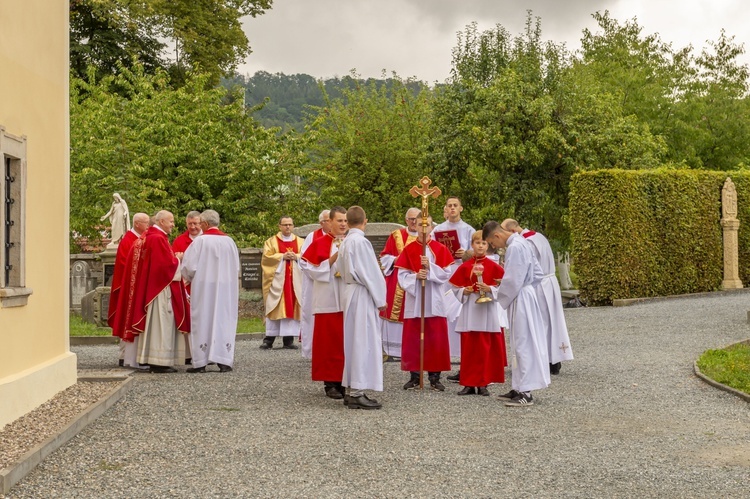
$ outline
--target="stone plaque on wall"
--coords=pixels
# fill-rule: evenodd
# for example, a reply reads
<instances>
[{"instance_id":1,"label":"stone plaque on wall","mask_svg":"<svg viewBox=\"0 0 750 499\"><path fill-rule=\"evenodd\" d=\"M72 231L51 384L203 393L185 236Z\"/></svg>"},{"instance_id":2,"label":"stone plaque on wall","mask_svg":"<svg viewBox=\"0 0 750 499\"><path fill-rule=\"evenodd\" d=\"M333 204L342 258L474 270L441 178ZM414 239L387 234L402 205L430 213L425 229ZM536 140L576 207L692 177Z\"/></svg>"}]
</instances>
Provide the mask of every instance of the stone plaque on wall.
<instances>
[{"instance_id":1,"label":"stone plaque on wall","mask_svg":"<svg viewBox=\"0 0 750 499\"><path fill-rule=\"evenodd\" d=\"M261 250L253 248L249 248L240 250L241 288L248 290L257 290L262 289Z\"/></svg>"}]
</instances>

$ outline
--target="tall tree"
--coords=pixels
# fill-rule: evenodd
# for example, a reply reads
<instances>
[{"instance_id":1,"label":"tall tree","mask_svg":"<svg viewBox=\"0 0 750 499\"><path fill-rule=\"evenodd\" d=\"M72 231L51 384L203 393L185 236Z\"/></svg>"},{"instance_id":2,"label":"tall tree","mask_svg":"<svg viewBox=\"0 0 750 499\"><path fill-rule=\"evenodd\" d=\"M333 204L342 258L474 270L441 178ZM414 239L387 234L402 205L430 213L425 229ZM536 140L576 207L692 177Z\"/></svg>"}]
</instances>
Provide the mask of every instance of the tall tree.
<instances>
[{"instance_id":1,"label":"tall tree","mask_svg":"<svg viewBox=\"0 0 750 499\"><path fill-rule=\"evenodd\" d=\"M97 76L116 72L118 62L128 67L136 57L150 73L157 67L169 70L173 84L180 85L190 72L197 70L209 75L208 84L217 84L221 75L230 75L251 51L248 40L242 29L241 18L245 16L256 17L271 8L272 0L70 0L70 47L72 67L78 77L86 77L86 67L91 64L97 68Z\"/></svg>"},{"instance_id":2,"label":"tall tree","mask_svg":"<svg viewBox=\"0 0 750 499\"><path fill-rule=\"evenodd\" d=\"M206 89L207 75L189 77L182 88L171 89L166 73L158 71L155 75L147 75L140 65L96 81L92 74L87 80L73 78L71 89L71 230L81 234L96 237L99 216L106 212L112 192L119 192L128 202L131 210L152 213L158 209L168 209L179 215L191 210L215 209L221 214L225 230L241 242L257 245L274 232L278 218L283 212L296 215L302 211L309 194L297 191L296 175L302 159L301 148L292 137L278 137L274 130L262 129L245 109L241 99L227 99L227 90L220 88Z\"/></svg>"},{"instance_id":3,"label":"tall tree","mask_svg":"<svg viewBox=\"0 0 750 499\"><path fill-rule=\"evenodd\" d=\"M317 109L317 116L309 125L312 140L310 164L304 180L328 202L345 205L358 204L364 207L371 221L401 220L404 212L413 202L407 193L423 173L420 167L424 145L427 140L427 114L429 110L430 94L428 89L410 80L403 80L396 75L387 82L358 82L352 90L344 90L344 99L331 99L324 91L325 106Z\"/></svg>"}]
</instances>

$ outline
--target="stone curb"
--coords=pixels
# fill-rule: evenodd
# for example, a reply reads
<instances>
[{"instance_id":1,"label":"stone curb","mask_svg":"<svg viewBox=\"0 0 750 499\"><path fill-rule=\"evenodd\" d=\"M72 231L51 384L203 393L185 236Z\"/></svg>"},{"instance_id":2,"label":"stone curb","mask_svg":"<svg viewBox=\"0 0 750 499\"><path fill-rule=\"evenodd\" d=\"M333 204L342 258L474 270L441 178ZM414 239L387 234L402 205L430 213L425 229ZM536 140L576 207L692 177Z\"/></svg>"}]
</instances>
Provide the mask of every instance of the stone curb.
<instances>
[{"instance_id":1,"label":"stone curb","mask_svg":"<svg viewBox=\"0 0 750 499\"><path fill-rule=\"evenodd\" d=\"M70 346L83 346L96 345L115 344L119 343L119 338L111 336L70 336ZM256 339L262 339L265 335L265 333L259 332L257 333L240 333L236 335L236 341L242 341Z\"/></svg>"},{"instance_id":2,"label":"stone curb","mask_svg":"<svg viewBox=\"0 0 750 499\"><path fill-rule=\"evenodd\" d=\"M612 306L616 307L627 306L637 303L675 299L686 298L698 298L707 297L719 294L726 294L745 293L750 292L750 288L740 288L742 289L721 290L709 292L692 293L677 295L671 295L656 297L630 298L631 299L617 299L613 300Z\"/></svg>"},{"instance_id":3,"label":"stone curb","mask_svg":"<svg viewBox=\"0 0 750 499\"><path fill-rule=\"evenodd\" d=\"M21 480L53 452L65 444L117 402L129 391L134 381L132 377L90 377L78 377L78 381L123 381L105 394L96 402L76 416L74 420L64 427L57 433L35 447L22 457L19 461L8 467L0 470L0 494L6 494L10 491L11 487Z\"/></svg>"},{"instance_id":4,"label":"stone curb","mask_svg":"<svg viewBox=\"0 0 750 499\"><path fill-rule=\"evenodd\" d=\"M750 394L748 394L718 382L707 376L702 373L699 368L696 360L693 367L695 374L706 383L714 387L739 397L747 402L750 402ZM750 339L731 344L723 348L728 348L735 345L746 344L750 344Z\"/></svg>"}]
</instances>

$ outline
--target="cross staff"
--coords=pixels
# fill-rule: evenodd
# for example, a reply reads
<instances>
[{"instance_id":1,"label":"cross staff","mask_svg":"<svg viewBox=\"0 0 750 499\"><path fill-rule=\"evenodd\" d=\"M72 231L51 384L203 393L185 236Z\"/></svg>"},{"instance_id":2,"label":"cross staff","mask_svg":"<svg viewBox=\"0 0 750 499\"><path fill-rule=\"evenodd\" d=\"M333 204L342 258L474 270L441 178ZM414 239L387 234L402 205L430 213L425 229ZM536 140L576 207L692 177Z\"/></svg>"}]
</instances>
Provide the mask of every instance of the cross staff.
<instances>
[{"instance_id":1,"label":"cross staff","mask_svg":"<svg viewBox=\"0 0 750 499\"><path fill-rule=\"evenodd\" d=\"M441 191L437 186L430 188L431 181L427 176L423 176L419 182L421 187L413 186L409 192L414 197L421 197L421 212L422 242L422 257L426 256L427 231L429 212L428 210L429 198L436 198L441 195ZM424 347L425 319L425 292L426 280L422 280L421 307L420 338L420 358L419 381L420 389L423 389Z\"/></svg>"}]
</instances>

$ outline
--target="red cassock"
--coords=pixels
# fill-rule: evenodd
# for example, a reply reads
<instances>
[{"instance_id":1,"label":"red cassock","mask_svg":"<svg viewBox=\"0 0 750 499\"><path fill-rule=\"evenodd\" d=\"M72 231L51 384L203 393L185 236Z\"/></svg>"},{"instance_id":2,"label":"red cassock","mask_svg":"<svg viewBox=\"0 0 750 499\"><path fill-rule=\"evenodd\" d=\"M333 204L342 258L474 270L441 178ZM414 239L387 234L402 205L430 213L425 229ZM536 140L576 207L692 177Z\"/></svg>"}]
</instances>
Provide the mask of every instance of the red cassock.
<instances>
[{"instance_id":1,"label":"red cassock","mask_svg":"<svg viewBox=\"0 0 750 499\"><path fill-rule=\"evenodd\" d=\"M447 371L451 369L447 321L446 317L426 317L424 321L424 351L423 366L425 371L432 372ZM420 361L421 317L404 318L403 324L401 369L405 371L419 371ZM421 261L423 246L418 240L407 245L395 263L395 267L406 269L417 272L422 268ZM429 240L426 250L430 251L434 257L434 263L444 269L448 267L454 262L454 258L443 244L433 240ZM427 300L431 296L425 295Z\"/></svg>"},{"instance_id":2,"label":"red cassock","mask_svg":"<svg viewBox=\"0 0 750 499\"><path fill-rule=\"evenodd\" d=\"M504 336L502 332L471 331L461 333L461 362L460 385L465 386L482 387L492 383L504 383L504 369L507 365L507 357ZM476 263L481 263L484 268L482 273L483 281L489 285L497 285L504 275L504 269L499 265L484 257L471 259L463 263L455 272L449 281L456 287L464 288L470 286L477 292L477 276L472 272ZM465 304L461 313L470 313L470 308Z\"/></svg>"},{"instance_id":3,"label":"red cassock","mask_svg":"<svg viewBox=\"0 0 750 499\"><path fill-rule=\"evenodd\" d=\"M190 311L186 292L182 280L173 281L179 262L170 246L166 233L156 227L150 227L142 237L136 240L128 257L118 301L118 309L115 326L121 333L121 339L132 342L135 336L144 332L148 305L155 299L158 294L169 286L171 290L171 301L175 322L178 330L184 333L190 332Z\"/></svg>"},{"instance_id":4,"label":"red cassock","mask_svg":"<svg viewBox=\"0 0 750 499\"><path fill-rule=\"evenodd\" d=\"M108 324L112 329L113 336L121 337L121 332L115 328L116 322L115 315L118 309L118 303L120 290L125 272L124 272L128 257L134 243L139 237L132 230L128 230L123 236L118 245L115 262L113 275L111 283L110 299L109 303L107 320Z\"/></svg>"},{"instance_id":5,"label":"red cassock","mask_svg":"<svg viewBox=\"0 0 750 499\"><path fill-rule=\"evenodd\" d=\"M343 311L330 313L314 313L315 317L313 331L311 368L311 378L315 381L341 382L343 376L344 362L344 350ZM335 238L330 234L325 234L313 241L302 256L309 263L316 266L331 257L331 248Z\"/></svg>"},{"instance_id":6,"label":"red cassock","mask_svg":"<svg viewBox=\"0 0 750 499\"><path fill-rule=\"evenodd\" d=\"M175 238L175 239L172 243L172 248L175 253L184 253L193 241L190 237L188 229L180 235ZM190 283L185 286L189 296L191 292L191 288Z\"/></svg>"}]
</instances>

